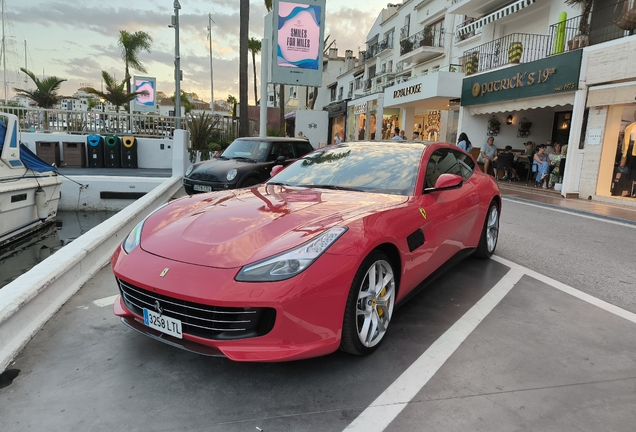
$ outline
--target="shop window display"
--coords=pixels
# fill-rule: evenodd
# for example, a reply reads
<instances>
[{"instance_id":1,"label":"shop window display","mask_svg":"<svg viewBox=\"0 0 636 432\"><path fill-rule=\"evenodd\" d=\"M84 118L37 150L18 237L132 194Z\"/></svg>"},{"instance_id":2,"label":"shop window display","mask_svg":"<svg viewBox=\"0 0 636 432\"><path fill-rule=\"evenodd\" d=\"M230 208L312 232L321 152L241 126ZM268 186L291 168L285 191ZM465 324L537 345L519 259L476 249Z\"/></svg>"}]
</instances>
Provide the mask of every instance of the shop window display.
<instances>
[{"instance_id":1,"label":"shop window display","mask_svg":"<svg viewBox=\"0 0 636 432\"><path fill-rule=\"evenodd\" d=\"M624 108L621 124L621 129L619 136L616 155L613 181L611 187L611 195L616 196L636 198L636 148L635 144L636 138L636 110L634 105Z\"/></svg>"}]
</instances>

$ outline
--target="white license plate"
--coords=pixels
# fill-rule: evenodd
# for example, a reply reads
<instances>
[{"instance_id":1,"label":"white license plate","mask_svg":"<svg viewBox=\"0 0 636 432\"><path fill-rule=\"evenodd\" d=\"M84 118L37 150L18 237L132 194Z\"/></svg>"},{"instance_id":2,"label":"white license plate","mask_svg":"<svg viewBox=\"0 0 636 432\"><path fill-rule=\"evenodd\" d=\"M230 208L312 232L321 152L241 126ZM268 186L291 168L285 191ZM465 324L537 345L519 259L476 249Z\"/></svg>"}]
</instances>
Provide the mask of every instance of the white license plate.
<instances>
[{"instance_id":1,"label":"white license plate","mask_svg":"<svg viewBox=\"0 0 636 432\"><path fill-rule=\"evenodd\" d=\"M210 192L212 191L212 187L210 186L198 185L196 184L192 186L195 191Z\"/></svg>"},{"instance_id":2,"label":"white license plate","mask_svg":"<svg viewBox=\"0 0 636 432\"><path fill-rule=\"evenodd\" d=\"M176 319L165 316L144 308L143 310L144 314L144 324L149 327L175 337L181 339L182 337L182 328L181 321Z\"/></svg>"}]
</instances>

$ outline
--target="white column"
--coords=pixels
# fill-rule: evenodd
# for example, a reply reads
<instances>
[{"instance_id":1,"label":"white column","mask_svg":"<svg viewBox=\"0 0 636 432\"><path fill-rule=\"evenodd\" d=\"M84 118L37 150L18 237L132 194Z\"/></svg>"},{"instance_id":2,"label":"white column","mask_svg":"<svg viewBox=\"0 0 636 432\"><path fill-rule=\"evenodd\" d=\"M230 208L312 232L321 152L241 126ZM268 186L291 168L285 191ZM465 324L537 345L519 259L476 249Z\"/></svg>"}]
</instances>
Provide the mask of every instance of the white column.
<instances>
[{"instance_id":1,"label":"white column","mask_svg":"<svg viewBox=\"0 0 636 432\"><path fill-rule=\"evenodd\" d=\"M404 130L406 139L409 140L412 138L413 128L414 124L415 108L402 108L401 111L402 116L401 121L401 130Z\"/></svg>"},{"instance_id":2,"label":"white column","mask_svg":"<svg viewBox=\"0 0 636 432\"><path fill-rule=\"evenodd\" d=\"M266 37L261 40L262 45L261 48L261 87L260 110L260 119L259 136L264 138L267 134L267 118L268 94L267 90L268 84L268 73L269 61L268 57L269 53L269 41Z\"/></svg>"},{"instance_id":3,"label":"white column","mask_svg":"<svg viewBox=\"0 0 636 432\"><path fill-rule=\"evenodd\" d=\"M183 177L187 168L190 164L189 157L188 148L190 148L190 135L189 131L179 129L174 130L173 144L172 177Z\"/></svg>"},{"instance_id":4,"label":"white column","mask_svg":"<svg viewBox=\"0 0 636 432\"><path fill-rule=\"evenodd\" d=\"M570 132L568 140L568 149L564 174L564 178L561 193L562 197L566 197L568 193L578 193L580 176L581 164L579 160L584 155L579 150L579 144L581 137L581 133L585 133L585 131L581 131L585 109L587 93L587 88L575 92Z\"/></svg>"},{"instance_id":5,"label":"white column","mask_svg":"<svg viewBox=\"0 0 636 432\"><path fill-rule=\"evenodd\" d=\"M377 141L382 140L382 135L383 115L383 111L384 93L380 93L377 100L376 123L376 127L375 138Z\"/></svg>"}]
</instances>

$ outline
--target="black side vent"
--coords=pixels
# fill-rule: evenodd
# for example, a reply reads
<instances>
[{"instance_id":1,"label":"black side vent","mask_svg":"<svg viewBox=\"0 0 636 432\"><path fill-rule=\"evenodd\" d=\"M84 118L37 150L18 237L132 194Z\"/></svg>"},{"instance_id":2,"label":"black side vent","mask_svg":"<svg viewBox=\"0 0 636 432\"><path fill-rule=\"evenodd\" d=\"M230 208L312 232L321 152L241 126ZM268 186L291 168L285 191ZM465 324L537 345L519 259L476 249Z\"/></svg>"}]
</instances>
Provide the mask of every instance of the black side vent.
<instances>
[{"instance_id":1,"label":"black side vent","mask_svg":"<svg viewBox=\"0 0 636 432\"><path fill-rule=\"evenodd\" d=\"M20 201L24 201L27 199L27 195L25 192L24 194L12 195L11 198L11 203L20 202Z\"/></svg>"},{"instance_id":2,"label":"black side vent","mask_svg":"<svg viewBox=\"0 0 636 432\"><path fill-rule=\"evenodd\" d=\"M141 192L121 192L105 191L101 191L100 194L100 199L138 199L144 196L147 193Z\"/></svg>"},{"instance_id":3,"label":"black side vent","mask_svg":"<svg viewBox=\"0 0 636 432\"><path fill-rule=\"evenodd\" d=\"M412 252L424 244L425 240L424 234L422 230L418 228L418 230L414 232L407 237L407 242L409 249L410 252Z\"/></svg>"}]
</instances>

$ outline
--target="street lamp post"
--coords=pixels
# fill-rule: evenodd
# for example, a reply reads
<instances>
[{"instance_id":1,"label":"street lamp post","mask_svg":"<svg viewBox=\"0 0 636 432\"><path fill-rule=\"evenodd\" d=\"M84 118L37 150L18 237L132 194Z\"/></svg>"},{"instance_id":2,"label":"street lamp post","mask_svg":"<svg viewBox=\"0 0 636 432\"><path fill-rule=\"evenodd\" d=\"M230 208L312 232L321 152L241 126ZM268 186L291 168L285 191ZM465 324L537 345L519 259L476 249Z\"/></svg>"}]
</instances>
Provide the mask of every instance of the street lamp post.
<instances>
[{"instance_id":1,"label":"street lamp post","mask_svg":"<svg viewBox=\"0 0 636 432\"><path fill-rule=\"evenodd\" d=\"M212 23L215 23L211 16L211 13L208 14L209 19L208 32L208 36L210 43L209 47L210 63L210 77L211 95L211 99L210 106L213 116L214 114L214 97L213 74L213 67L212 44Z\"/></svg>"},{"instance_id":2,"label":"street lamp post","mask_svg":"<svg viewBox=\"0 0 636 432\"><path fill-rule=\"evenodd\" d=\"M182 78L182 73L180 69L179 37L179 11L181 8L179 1L175 0L173 5L174 7L174 14L172 17L172 24L168 27L173 27L175 30L175 102L175 129L181 129L181 105L180 82Z\"/></svg>"}]
</instances>

